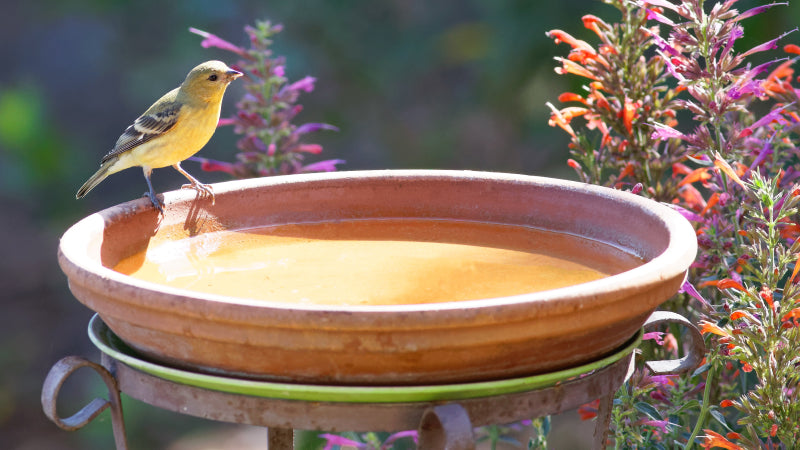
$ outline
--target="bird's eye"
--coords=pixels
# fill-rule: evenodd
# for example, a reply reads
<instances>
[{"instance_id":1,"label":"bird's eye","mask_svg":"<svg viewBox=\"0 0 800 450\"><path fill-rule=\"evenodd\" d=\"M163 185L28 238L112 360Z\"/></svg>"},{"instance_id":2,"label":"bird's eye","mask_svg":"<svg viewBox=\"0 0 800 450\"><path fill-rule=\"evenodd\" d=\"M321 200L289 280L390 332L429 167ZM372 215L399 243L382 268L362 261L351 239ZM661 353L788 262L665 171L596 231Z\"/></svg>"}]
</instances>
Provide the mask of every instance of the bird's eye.
<instances>
[{"instance_id":1,"label":"bird's eye","mask_svg":"<svg viewBox=\"0 0 800 450\"><path fill-rule=\"evenodd\" d=\"M217 81L218 77L216 74L213 74L209 76L208 79L209 80L213 82L213 81Z\"/></svg>"}]
</instances>

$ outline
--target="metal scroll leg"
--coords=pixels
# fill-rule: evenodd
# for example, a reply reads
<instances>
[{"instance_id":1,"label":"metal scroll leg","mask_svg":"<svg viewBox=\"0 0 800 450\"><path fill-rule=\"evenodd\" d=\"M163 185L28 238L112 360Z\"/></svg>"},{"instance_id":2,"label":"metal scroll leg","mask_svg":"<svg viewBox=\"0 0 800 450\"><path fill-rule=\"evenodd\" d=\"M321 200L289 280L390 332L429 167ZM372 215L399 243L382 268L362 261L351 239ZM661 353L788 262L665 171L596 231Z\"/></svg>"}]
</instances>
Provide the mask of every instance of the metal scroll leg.
<instances>
[{"instance_id":1,"label":"metal scroll leg","mask_svg":"<svg viewBox=\"0 0 800 450\"><path fill-rule=\"evenodd\" d=\"M115 377L103 367L82 357L74 356L69 356L60 360L52 367L45 380L42 391L41 401L44 412L49 419L62 429L69 431L80 429L91 421L107 408L111 409L113 433L117 450L128 450L119 391ZM61 388L64 383L74 372L83 367L88 367L98 373L108 388L109 396L108 400L96 398L73 415L67 418L60 418L57 413L57 399Z\"/></svg>"},{"instance_id":2,"label":"metal scroll leg","mask_svg":"<svg viewBox=\"0 0 800 450\"><path fill-rule=\"evenodd\" d=\"M688 340L686 344L686 355L680 359L672 360L648 361L645 364L652 373L657 375L676 374L684 373L694 369L700 365L706 352L704 341L702 335L695 325L679 314L667 311L654 311L644 324L644 329L654 329L661 325L672 323L678 324L684 326L687 330L686 336Z\"/></svg>"},{"instance_id":3,"label":"metal scroll leg","mask_svg":"<svg viewBox=\"0 0 800 450\"><path fill-rule=\"evenodd\" d=\"M608 432L610 425L611 414L615 392L610 392L610 393L601 398L600 399L593 437L592 449L597 450L603 450L605 447L606 441L608 437Z\"/></svg>"},{"instance_id":4,"label":"metal scroll leg","mask_svg":"<svg viewBox=\"0 0 800 450\"><path fill-rule=\"evenodd\" d=\"M293 450L293 429L289 428L267 428L268 446L268 450Z\"/></svg>"},{"instance_id":5,"label":"metal scroll leg","mask_svg":"<svg viewBox=\"0 0 800 450\"><path fill-rule=\"evenodd\" d=\"M423 450L474 450L475 448L471 422L467 413L460 404L447 404L429 408L423 413L418 432L418 449Z\"/></svg>"}]
</instances>

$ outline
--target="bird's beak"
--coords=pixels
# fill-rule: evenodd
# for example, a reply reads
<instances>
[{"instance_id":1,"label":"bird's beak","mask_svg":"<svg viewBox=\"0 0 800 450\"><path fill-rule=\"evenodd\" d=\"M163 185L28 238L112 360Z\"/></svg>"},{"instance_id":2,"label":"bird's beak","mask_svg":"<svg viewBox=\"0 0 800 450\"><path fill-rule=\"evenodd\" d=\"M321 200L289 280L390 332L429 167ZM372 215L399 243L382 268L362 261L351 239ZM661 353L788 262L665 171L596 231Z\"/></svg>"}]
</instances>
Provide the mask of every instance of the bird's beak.
<instances>
[{"instance_id":1,"label":"bird's beak","mask_svg":"<svg viewBox=\"0 0 800 450\"><path fill-rule=\"evenodd\" d=\"M226 72L226 74L230 80L234 80L242 76L242 72L240 72L236 70L231 69Z\"/></svg>"}]
</instances>

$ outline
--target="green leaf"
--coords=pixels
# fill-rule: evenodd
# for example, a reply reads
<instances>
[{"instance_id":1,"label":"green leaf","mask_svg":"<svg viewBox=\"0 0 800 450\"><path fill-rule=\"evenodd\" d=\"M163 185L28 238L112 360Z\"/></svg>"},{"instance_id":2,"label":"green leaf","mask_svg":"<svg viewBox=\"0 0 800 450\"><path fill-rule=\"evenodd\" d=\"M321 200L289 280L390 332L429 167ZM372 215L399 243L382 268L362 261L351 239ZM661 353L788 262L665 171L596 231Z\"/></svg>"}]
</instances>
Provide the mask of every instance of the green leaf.
<instances>
[{"instance_id":1,"label":"green leaf","mask_svg":"<svg viewBox=\"0 0 800 450\"><path fill-rule=\"evenodd\" d=\"M729 425L728 425L726 420L724 416L721 411L720 411L716 408L711 408L710 411L709 411L713 418L717 420L725 429L729 431L733 431Z\"/></svg>"},{"instance_id":2,"label":"green leaf","mask_svg":"<svg viewBox=\"0 0 800 450\"><path fill-rule=\"evenodd\" d=\"M643 402L638 402L633 406L639 411L646 415L655 420L663 420L662 415L651 405L647 403Z\"/></svg>"},{"instance_id":3,"label":"green leaf","mask_svg":"<svg viewBox=\"0 0 800 450\"><path fill-rule=\"evenodd\" d=\"M709 370L710 366L710 364L709 363L705 363L699 367L692 373L691 377L694 377L699 375Z\"/></svg>"},{"instance_id":4,"label":"green leaf","mask_svg":"<svg viewBox=\"0 0 800 450\"><path fill-rule=\"evenodd\" d=\"M686 410L695 409L699 409L700 407L700 402L696 399L692 399L690 400L685 402L681 404L681 405L675 412L675 414L679 414Z\"/></svg>"}]
</instances>

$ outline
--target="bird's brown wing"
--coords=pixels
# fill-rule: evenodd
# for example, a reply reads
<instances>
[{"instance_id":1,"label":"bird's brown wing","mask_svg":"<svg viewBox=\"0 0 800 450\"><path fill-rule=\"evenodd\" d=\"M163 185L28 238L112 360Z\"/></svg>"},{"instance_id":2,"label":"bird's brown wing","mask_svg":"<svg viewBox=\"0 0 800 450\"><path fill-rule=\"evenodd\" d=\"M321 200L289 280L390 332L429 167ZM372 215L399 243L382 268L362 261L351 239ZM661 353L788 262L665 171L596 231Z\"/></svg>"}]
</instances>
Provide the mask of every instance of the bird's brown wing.
<instances>
[{"instance_id":1,"label":"bird's brown wing","mask_svg":"<svg viewBox=\"0 0 800 450\"><path fill-rule=\"evenodd\" d=\"M167 104L157 112L148 114L147 112L135 120L133 124L128 127L118 139L113 150L103 157L101 163L141 145L167 132L177 123L181 104L177 102L172 102Z\"/></svg>"}]
</instances>

